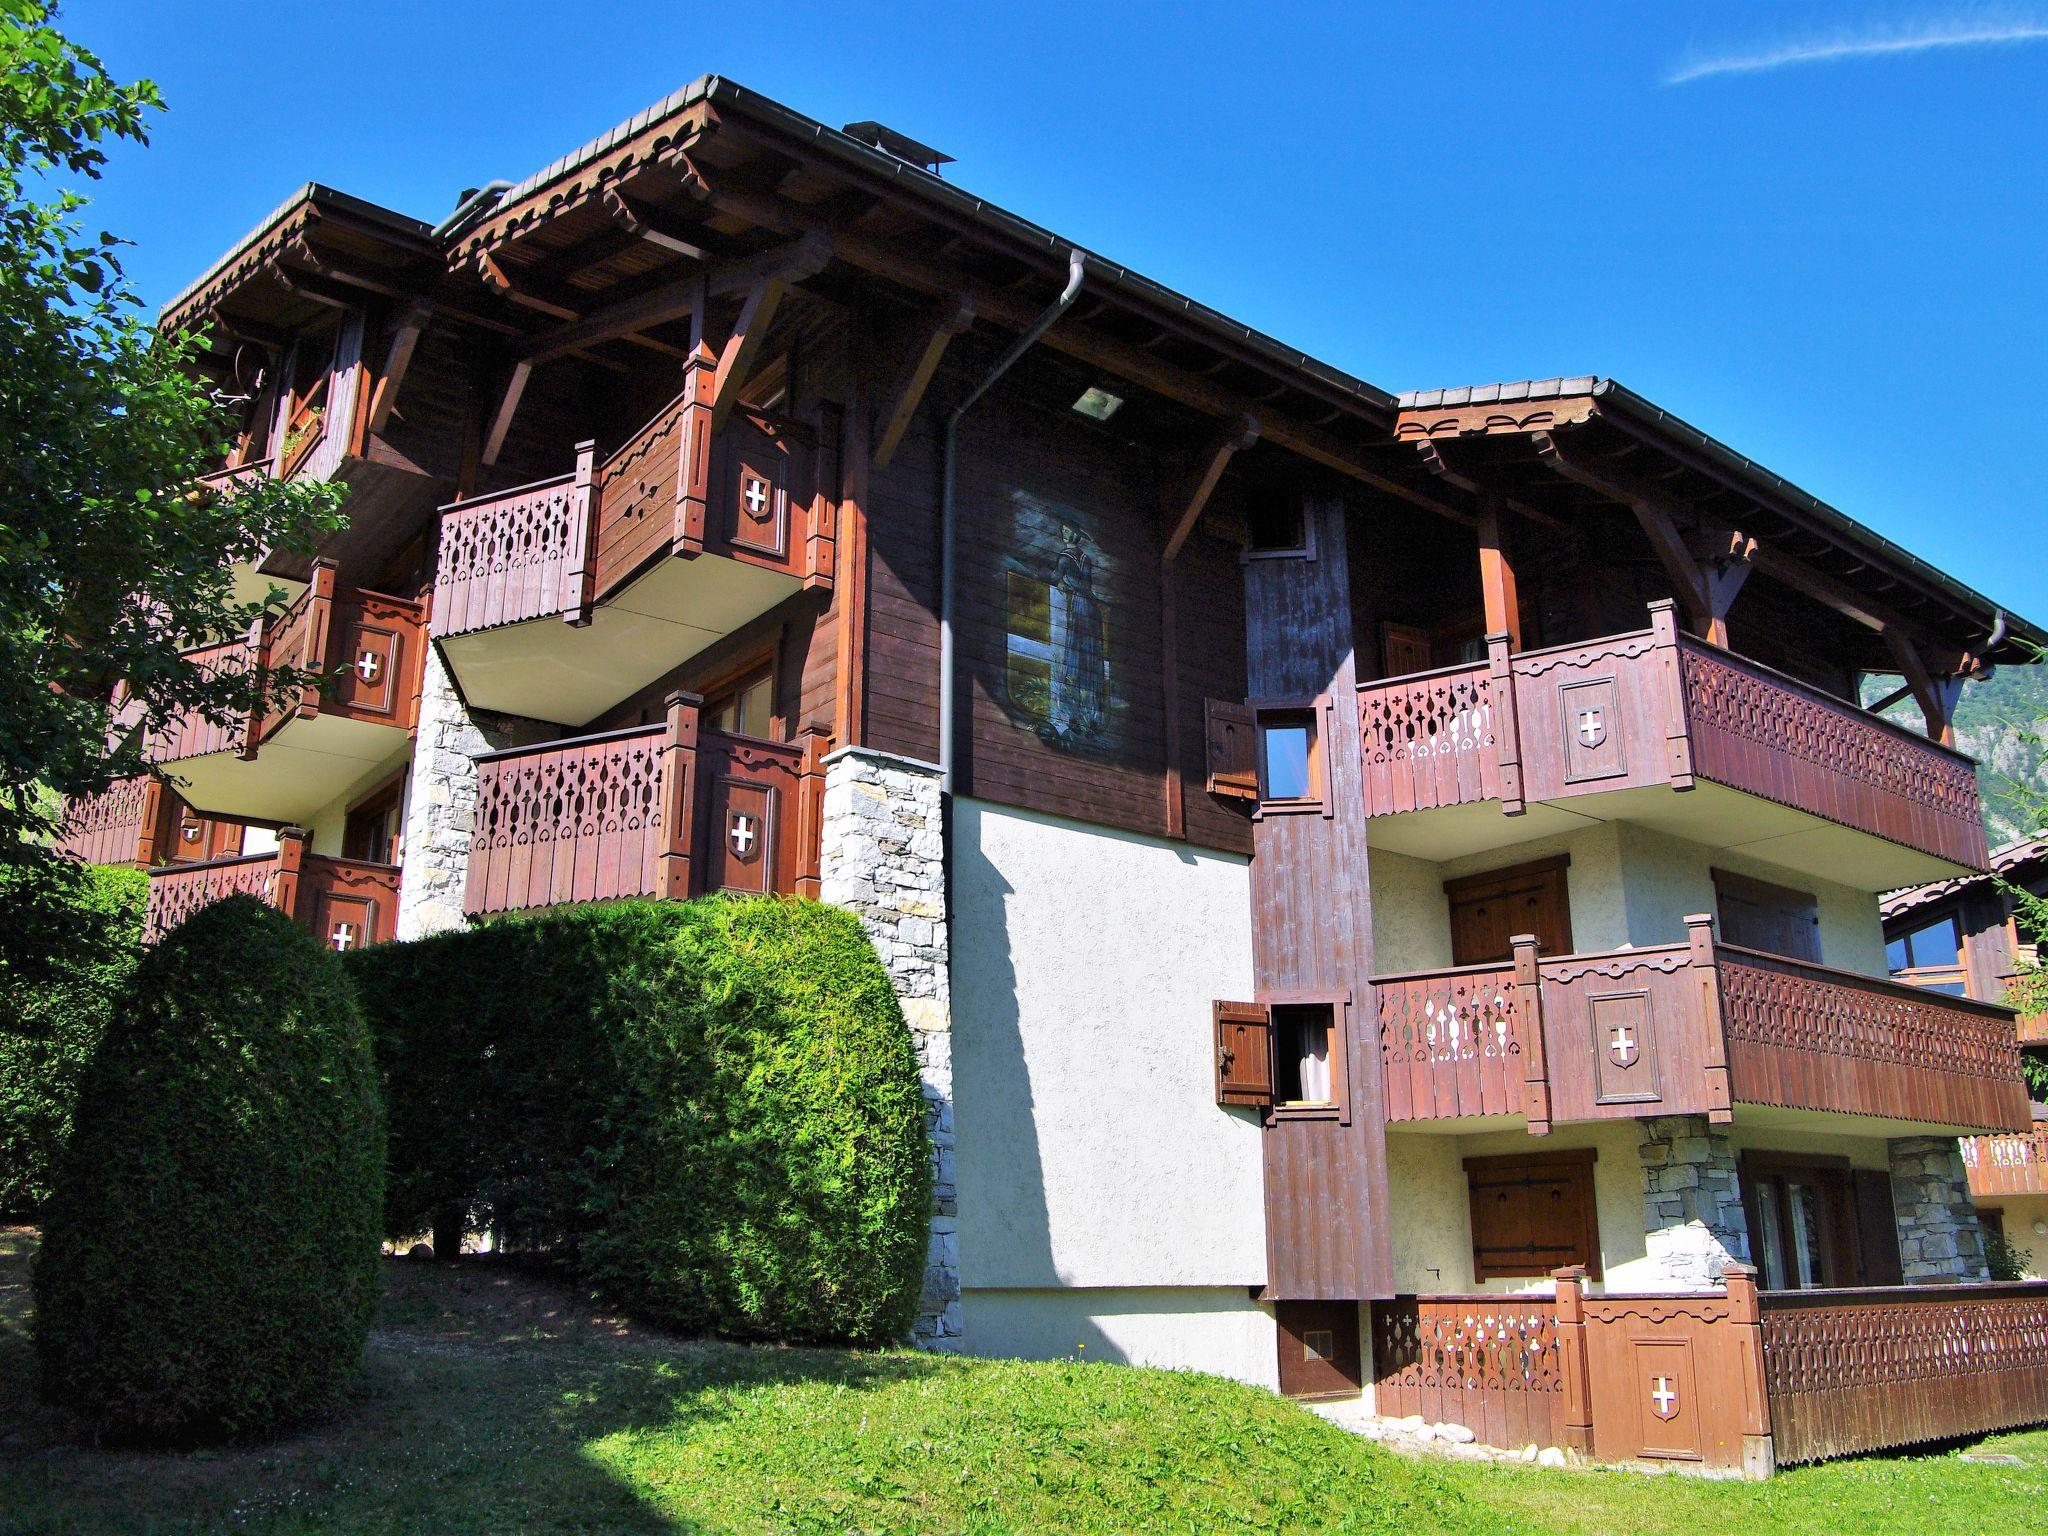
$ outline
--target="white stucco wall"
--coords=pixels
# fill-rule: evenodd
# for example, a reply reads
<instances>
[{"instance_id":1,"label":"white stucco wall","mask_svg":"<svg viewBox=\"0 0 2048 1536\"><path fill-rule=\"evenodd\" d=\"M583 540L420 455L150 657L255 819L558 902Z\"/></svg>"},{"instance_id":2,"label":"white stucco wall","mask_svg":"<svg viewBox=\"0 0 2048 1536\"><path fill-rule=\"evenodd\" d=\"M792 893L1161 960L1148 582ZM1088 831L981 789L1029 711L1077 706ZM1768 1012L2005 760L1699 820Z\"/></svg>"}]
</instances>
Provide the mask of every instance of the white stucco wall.
<instances>
[{"instance_id":1,"label":"white stucco wall","mask_svg":"<svg viewBox=\"0 0 2048 1536\"><path fill-rule=\"evenodd\" d=\"M967 1350L975 1354L1028 1359L1063 1359L1195 1369L1277 1389L1277 1344L1274 1317L1241 1287L1173 1288L972 1290L965 1301Z\"/></svg>"},{"instance_id":2,"label":"white stucco wall","mask_svg":"<svg viewBox=\"0 0 2048 1536\"><path fill-rule=\"evenodd\" d=\"M1814 894L1818 907L1821 959L1826 965L1881 976L1888 973L1877 895L1789 871L1734 850L1708 848L1628 823L1617 823L1629 942L1639 946L1683 941L1685 915L1716 910L1712 871L1717 868Z\"/></svg>"},{"instance_id":3,"label":"white stucco wall","mask_svg":"<svg viewBox=\"0 0 2048 1536\"><path fill-rule=\"evenodd\" d=\"M969 1349L992 1349L979 1329L977 1291L1250 1286L1265 1280L1262 1148L1253 1111L1220 1109L1214 1102L1211 1001L1249 996L1252 974L1248 861L1243 859L964 799L954 808L952 961L954 1082L960 1258Z\"/></svg>"},{"instance_id":4,"label":"white stucco wall","mask_svg":"<svg viewBox=\"0 0 2048 1536\"><path fill-rule=\"evenodd\" d=\"M1374 848L1369 860L1375 971L1384 975L1449 967L1451 963L1448 905L1442 889L1443 877L1441 866L1428 861Z\"/></svg>"}]
</instances>

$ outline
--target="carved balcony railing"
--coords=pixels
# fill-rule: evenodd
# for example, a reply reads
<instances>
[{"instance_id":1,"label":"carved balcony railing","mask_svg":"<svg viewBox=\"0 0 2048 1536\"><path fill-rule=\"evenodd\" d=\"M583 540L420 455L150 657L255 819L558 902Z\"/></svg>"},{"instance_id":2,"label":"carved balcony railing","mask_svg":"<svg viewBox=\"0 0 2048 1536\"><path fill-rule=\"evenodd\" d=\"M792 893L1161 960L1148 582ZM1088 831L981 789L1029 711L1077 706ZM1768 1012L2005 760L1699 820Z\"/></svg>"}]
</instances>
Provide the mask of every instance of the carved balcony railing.
<instances>
[{"instance_id":1,"label":"carved balcony railing","mask_svg":"<svg viewBox=\"0 0 2048 1536\"><path fill-rule=\"evenodd\" d=\"M284 829L274 852L164 867L151 871L144 929L145 942L155 942L203 908L233 895L245 895L286 912L333 948L344 951L395 937L400 876L399 866L308 854L305 834L301 829Z\"/></svg>"},{"instance_id":2,"label":"carved balcony railing","mask_svg":"<svg viewBox=\"0 0 2048 1536\"><path fill-rule=\"evenodd\" d=\"M239 852L244 829L235 822L199 817L154 778L139 776L118 782L99 795L71 801L54 844L57 850L87 863L130 864L148 867L163 863L213 860Z\"/></svg>"},{"instance_id":3,"label":"carved balcony railing","mask_svg":"<svg viewBox=\"0 0 2048 1536\"><path fill-rule=\"evenodd\" d=\"M717 892L817 894L817 826L823 778L818 737L791 745L699 730L699 699L676 693L662 725L596 734L482 756L464 911L473 915L632 896L682 897Z\"/></svg>"},{"instance_id":4,"label":"carved balcony railing","mask_svg":"<svg viewBox=\"0 0 2048 1536\"><path fill-rule=\"evenodd\" d=\"M1583 1268L1556 1270L1553 1296L1403 1296L1372 1304L1377 1410L1465 1424L1489 1445L1556 1444L1605 1463L1665 1465L1762 1477L1783 1466L2005 1430L2048 1421L2048 1283L1759 1292L1752 1269L1738 1265L1726 1272L1723 1289L1681 1294L1590 1294Z\"/></svg>"},{"instance_id":5,"label":"carved balcony railing","mask_svg":"<svg viewBox=\"0 0 2048 1536\"><path fill-rule=\"evenodd\" d=\"M1971 1137L1961 1140L1961 1151L1972 1196L1979 1198L2022 1195L2048 1194L2048 1126L2037 1122L2029 1132Z\"/></svg>"},{"instance_id":6,"label":"carved balcony railing","mask_svg":"<svg viewBox=\"0 0 2048 1536\"><path fill-rule=\"evenodd\" d=\"M577 625L589 621L591 610L645 574L664 557L718 556L819 586L833 580L834 510L818 489L836 482L836 465L810 432L747 407L737 407L714 441L710 435L710 409L686 390L600 463L592 441L577 445L575 468L560 476L450 504L444 508L432 619L434 637L442 639L555 615Z\"/></svg>"},{"instance_id":7,"label":"carved balcony railing","mask_svg":"<svg viewBox=\"0 0 2048 1536\"><path fill-rule=\"evenodd\" d=\"M253 694L256 677L285 670L312 674L312 682L286 696L273 689L260 718L247 709L223 723L191 713L151 739L149 754L154 762L170 762L230 752L249 759L287 724L322 716L409 731L415 726L423 645L421 604L360 589L337 590L332 563L315 561L312 582L285 612L258 623L246 637L186 653L216 675L249 676Z\"/></svg>"},{"instance_id":8,"label":"carved balcony railing","mask_svg":"<svg viewBox=\"0 0 2048 1536\"><path fill-rule=\"evenodd\" d=\"M1383 816L1497 799L1511 813L1530 805L1657 784L1684 791L1700 780L1724 785L1968 868L1989 867L1972 760L1812 687L1677 631L1671 604L1659 602L1647 631L1511 655L1499 638L1487 663L1368 683L1358 690L1368 815Z\"/></svg>"},{"instance_id":9,"label":"carved balcony railing","mask_svg":"<svg viewBox=\"0 0 2048 1536\"><path fill-rule=\"evenodd\" d=\"M2031 1124L2010 1010L1714 942L1710 918L1691 917L1687 943L1592 954L1540 957L1528 937L1517 944L1513 964L1374 978L1386 1113L1394 1121L1522 1114L1536 1133L1555 1123L1693 1112L1726 1122L1735 1104L1748 1103L1992 1130L2024 1130Z\"/></svg>"}]
</instances>

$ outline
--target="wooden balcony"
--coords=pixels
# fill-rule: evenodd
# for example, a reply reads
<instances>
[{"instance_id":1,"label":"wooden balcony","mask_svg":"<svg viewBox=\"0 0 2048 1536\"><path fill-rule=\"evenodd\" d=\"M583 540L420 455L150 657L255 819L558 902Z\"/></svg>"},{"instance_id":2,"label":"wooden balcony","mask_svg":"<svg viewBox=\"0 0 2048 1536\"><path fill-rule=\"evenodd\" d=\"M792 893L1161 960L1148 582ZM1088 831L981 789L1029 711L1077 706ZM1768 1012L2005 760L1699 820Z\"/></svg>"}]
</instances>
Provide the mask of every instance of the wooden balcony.
<instances>
[{"instance_id":1,"label":"wooden balcony","mask_svg":"<svg viewBox=\"0 0 2048 1536\"><path fill-rule=\"evenodd\" d=\"M312 582L286 612L260 624L245 638L187 653L217 673L252 676L278 670L311 671L317 681L289 698L273 698L260 716L248 710L222 723L191 714L151 741L150 756L178 778L182 797L203 813L279 823L303 823L378 768L402 756L415 725L424 642L420 604L359 589L337 590L331 563L315 562Z\"/></svg>"},{"instance_id":2,"label":"wooden balcony","mask_svg":"<svg viewBox=\"0 0 2048 1536\"><path fill-rule=\"evenodd\" d=\"M1736 1268L1721 1291L1670 1295L1587 1295L1583 1270L1558 1271L1555 1296L1401 1296L1372 1306L1376 1411L1465 1424L1481 1442L1511 1448L1530 1443L1567 1446L1600 1462L1661 1464L1763 1476L1782 1466L2009 1429L2048 1420L2048 1283L1757 1292L1752 1271Z\"/></svg>"},{"instance_id":3,"label":"wooden balcony","mask_svg":"<svg viewBox=\"0 0 2048 1536\"><path fill-rule=\"evenodd\" d=\"M1375 845L1436 861L1569 828L1587 818L1636 821L1709 846L1762 845L1774 863L1879 890L1989 867L1972 760L1796 680L1677 631L1670 603L1656 603L1645 631L1512 655L1497 637L1489 661L1367 684L1358 691L1370 836Z\"/></svg>"},{"instance_id":4,"label":"wooden balcony","mask_svg":"<svg viewBox=\"0 0 2048 1536\"><path fill-rule=\"evenodd\" d=\"M792 425L741 407L713 438L709 411L685 392L600 464L591 443L579 445L576 468L560 477L444 507L431 630L472 705L571 725L582 725L800 589L831 584L836 520L836 450Z\"/></svg>"},{"instance_id":5,"label":"wooden balcony","mask_svg":"<svg viewBox=\"0 0 2048 1536\"><path fill-rule=\"evenodd\" d=\"M304 831L290 827L281 832L276 852L171 866L151 871L144 932L145 942L155 942L204 907L232 895L248 895L289 914L332 947L342 951L395 938L400 874L399 866L309 854Z\"/></svg>"},{"instance_id":6,"label":"wooden balcony","mask_svg":"<svg viewBox=\"0 0 2048 1536\"><path fill-rule=\"evenodd\" d=\"M204 861L239 853L244 829L237 823L199 817L152 777L141 776L119 781L100 794L70 802L54 845L58 851L87 863L150 866L175 861Z\"/></svg>"},{"instance_id":7,"label":"wooden balcony","mask_svg":"<svg viewBox=\"0 0 2048 1536\"><path fill-rule=\"evenodd\" d=\"M569 739L482 756L464 911L473 915L632 896L685 897L719 891L817 895L818 819L824 779L817 739L796 746L700 730L696 696L676 694L661 725Z\"/></svg>"},{"instance_id":8,"label":"wooden balcony","mask_svg":"<svg viewBox=\"0 0 2048 1536\"><path fill-rule=\"evenodd\" d=\"M2048 1194L2048 1124L2038 1123L2024 1133L1977 1136L1962 1139L1961 1151L1973 1197L1980 1199L2004 1196Z\"/></svg>"},{"instance_id":9,"label":"wooden balcony","mask_svg":"<svg viewBox=\"0 0 2048 1536\"><path fill-rule=\"evenodd\" d=\"M1522 1116L1539 1135L1554 1123L1693 1112L1724 1123L1741 1104L1909 1120L1944 1129L2022 1131L2031 1125L2010 1009L1714 942L1709 917L1691 917L1687 943L1594 954L1538 958L1533 939L1518 944L1514 963L1374 979L1387 1119L1395 1122Z\"/></svg>"}]
</instances>

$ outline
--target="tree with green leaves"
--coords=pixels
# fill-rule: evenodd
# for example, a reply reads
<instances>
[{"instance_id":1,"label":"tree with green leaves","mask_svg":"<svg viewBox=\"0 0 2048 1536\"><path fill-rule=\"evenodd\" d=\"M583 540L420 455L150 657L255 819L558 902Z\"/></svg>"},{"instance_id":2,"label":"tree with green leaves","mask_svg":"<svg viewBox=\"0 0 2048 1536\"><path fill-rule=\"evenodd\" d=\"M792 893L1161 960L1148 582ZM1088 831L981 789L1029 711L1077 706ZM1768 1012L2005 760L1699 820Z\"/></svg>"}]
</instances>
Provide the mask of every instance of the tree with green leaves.
<instances>
[{"instance_id":1,"label":"tree with green leaves","mask_svg":"<svg viewBox=\"0 0 2048 1536\"><path fill-rule=\"evenodd\" d=\"M2015 971L2006 999L2023 1016L2048 1012L2048 900L2002 878L1999 883L2012 906L2018 937L2029 946L2014 957ZM2016 825L2033 829L2033 837L2048 833L2048 794L2030 779L2002 772L1992 793ZM2048 756L2048 717L2026 721L2009 719L2003 722L2010 737L2018 742L2023 757L2036 764ZM2048 1048L2022 1046L2021 1061L2030 1094L2036 1101L2048 1101ZM2045 659L2037 654L2036 666Z\"/></svg>"},{"instance_id":2,"label":"tree with green leaves","mask_svg":"<svg viewBox=\"0 0 2048 1536\"><path fill-rule=\"evenodd\" d=\"M0 858L21 858L23 845L52 831L59 798L84 797L145 769L142 749L151 732L192 711L223 723L252 704L251 679L209 674L183 653L196 644L242 631L285 599L280 589L257 601L236 598L232 570L272 548L307 549L339 523L340 488L258 479L225 496L199 488L199 477L224 461L231 415L197 373L198 338L157 333L120 266L120 239L81 222L88 201L76 186L98 178L114 143L147 143L147 117L164 106L152 82L118 83L95 56L57 32L48 0L0 0L0 331L8 340L0 352ZM276 675L268 688L294 687L299 680Z\"/></svg>"}]
</instances>

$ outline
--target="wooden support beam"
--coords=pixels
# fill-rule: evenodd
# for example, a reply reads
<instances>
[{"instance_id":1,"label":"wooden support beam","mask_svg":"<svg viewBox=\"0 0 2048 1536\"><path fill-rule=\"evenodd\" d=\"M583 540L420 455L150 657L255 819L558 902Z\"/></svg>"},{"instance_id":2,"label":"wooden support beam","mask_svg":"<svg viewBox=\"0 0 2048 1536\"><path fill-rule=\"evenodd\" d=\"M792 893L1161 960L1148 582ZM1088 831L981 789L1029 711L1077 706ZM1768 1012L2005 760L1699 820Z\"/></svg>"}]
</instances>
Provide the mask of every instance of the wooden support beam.
<instances>
[{"instance_id":1,"label":"wooden support beam","mask_svg":"<svg viewBox=\"0 0 2048 1536\"><path fill-rule=\"evenodd\" d=\"M314 251L301 234L288 243L282 254L297 266L330 282L361 289L388 298L408 298L410 290L390 278L373 276L358 270L339 266Z\"/></svg>"},{"instance_id":2,"label":"wooden support beam","mask_svg":"<svg viewBox=\"0 0 2048 1536\"><path fill-rule=\"evenodd\" d=\"M1447 439L1416 439L1413 443L1425 467L1439 479L1476 498L1494 497L1509 511L1576 540L1580 532L1566 521L1522 500L1451 464L1443 450Z\"/></svg>"},{"instance_id":3,"label":"wooden support beam","mask_svg":"<svg viewBox=\"0 0 2048 1536\"><path fill-rule=\"evenodd\" d=\"M335 292L333 287L315 275L306 272L294 271L277 262L269 268L274 279L286 292L324 306L344 311L356 307L358 300Z\"/></svg>"},{"instance_id":4,"label":"wooden support beam","mask_svg":"<svg viewBox=\"0 0 2048 1536\"><path fill-rule=\"evenodd\" d=\"M368 431L381 433L387 424L419 341L432 314L432 307L423 302L415 302L406 310L393 336L383 368L378 378L367 415Z\"/></svg>"},{"instance_id":5,"label":"wooden support beam","mask_svg":"<svg viewBox=\"0 0 2048 1536\"><path fill-rule=\"evenodd\" d=\"M1753 568L1758 548L1758 541L1736 530L1716 537L1703 556L1700 569L1705 586L1708 607L1706 637L1709 643L1728 649L1730 644L1726 616Z\"/></svg>"},{"instance_id":6,"label":"wooden support beam","mask_svg":"<svg viewBox=\"0 0 2048 1536\"><path fill-rule=\"evenodd\" d=\"M1252 446L1260 436L1260 422L1248 413L1238 413L1221 422L1197 450L1181 476L1162 485L1162 512L1166 534L1161 563L1171 565L1193 530L1234 454Z\"/></svg>"},{"instance_id":7,"label":"wooden support beam","mask_svg":"<svg viewBox=\"0 0 2048 1536\"><path fill-rule=\"evenodd\" d=\"M477 275L487 288L511 304L561 321L574 323L581 318L579 311L525 290L517 286L488 251L478 251L475 261Z\"/></svg>"},{"instance_id":8,"label":"wooden support beam","mask_svg":"<svg viewBox=\"0 0 2048 1536\"><path fill-rule=\"evenodd\" d=\"M1927 737L1945 746L1955 747L1956 739L1952 716L1965 680L1963 675L1934 672L1912 636L1895 627L1886 627L1881 634L1898 665L1904 682L1922 713Z\"/></svg>"},{"instance_id":9,"label":"wooden support beam","mask_svg":"<svg viewBox=\"0 0 2048 1536\"><path fill-rule=\"evenodd\" d=\"M713 207L749 221L790 232L830 237L834 255L846 263L929 295L964 292L975 300L978 318L1014 332L1029 328L1043 307L1042 299L972 280L960 270L943 267L851 228L832 228L807 209L773 196L713 182L709 201ZM1071 319L1047 331L1042 344L1208 415L1226 417L1245 411L1248 398L1203 376L1101 334ZM1262 439L1398 498L1469 527L1473 514L1446 499L1386 473L1368 449L1329 432L1280 417L1261 415Z\"/></svg>"},{"instance_id":10,"label":"wooden support beam","mask_svg":"<svg viewBox=\"0 0 2048 1536\"><path fill-rule=\"evenodd\" d=\"M663 227L664 222L651 210L644 207L614 188L607 188L603 194L603 204L615 223L629 234L683 258L706 262L710 258L703 248Z\"/></svg>"},{"instance_id":11,"label":"wooden support beam","mask_svg":"<svg viewBox=\"0 0 2048 1536\"><path fill-rule=\"evenodd\" d=\"M786 280L780 276L764 276L757 279L748 292L732 333L722 347L713 380L709 430L714 440L725 425L742 386L762 361L765 343L786 288Z\"/></svg>"},{"instance_id":12,"label":"wooden support beam","mask_svg":"<svg viewBox=\"0 0 2048 1536\"><path fill-rule=\"evenodd\" d=\"M533 362L525 357L514 362L485 437L481 459L488 466L496 463L532 372Z\"/></svg>"},{"instance_id":13,"label":"wooden support beam","mask_svg":"<svg viewBox=\"0 0 2048 1536\"><path fill-rule=\"evenodd\" d=\"M881 425L873 453L874 468L886 467L896 452L952 339L970 329L976 313L973 298L959 293L941 296L918 322L896 375L882 401Z\"/></svg>"},{"instance_id":14,"label":"wooden support beam","mask_svg":"<svg viewBox=\"0 0 2048 1536\"><path fill-rule=\"evenodd\" d=\"M1483 499L1476 524L1486 632L1490 635L1506 635L1510 653L1520 652L1524 647L1518 587L1513 561L1506 541L1503 516L1504 507L1497 497Z\"/></svg>"}]
</instances>

